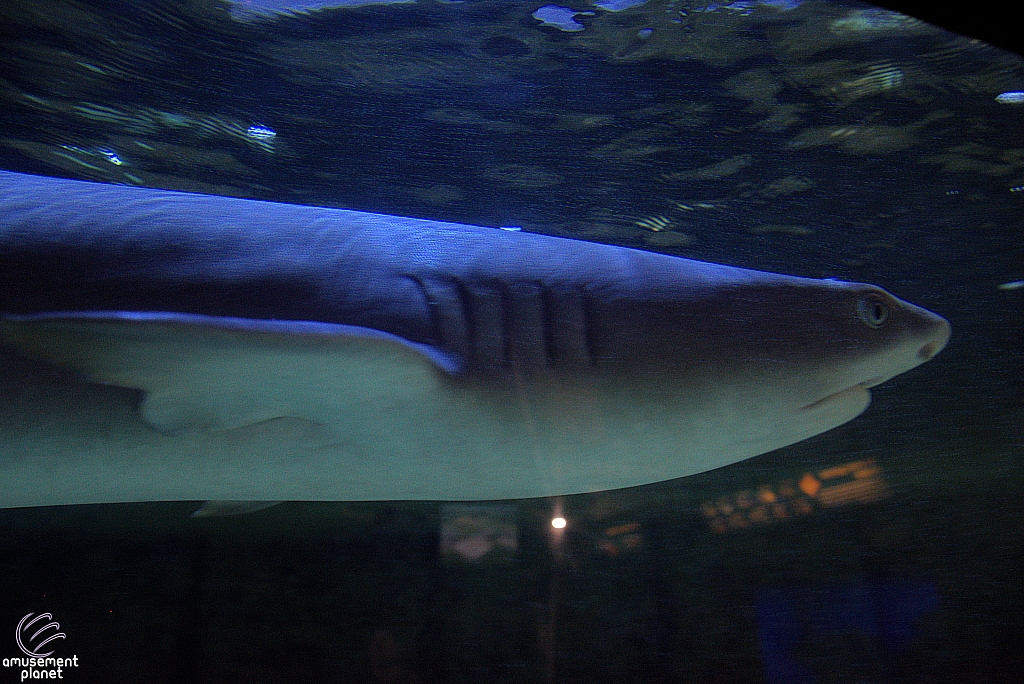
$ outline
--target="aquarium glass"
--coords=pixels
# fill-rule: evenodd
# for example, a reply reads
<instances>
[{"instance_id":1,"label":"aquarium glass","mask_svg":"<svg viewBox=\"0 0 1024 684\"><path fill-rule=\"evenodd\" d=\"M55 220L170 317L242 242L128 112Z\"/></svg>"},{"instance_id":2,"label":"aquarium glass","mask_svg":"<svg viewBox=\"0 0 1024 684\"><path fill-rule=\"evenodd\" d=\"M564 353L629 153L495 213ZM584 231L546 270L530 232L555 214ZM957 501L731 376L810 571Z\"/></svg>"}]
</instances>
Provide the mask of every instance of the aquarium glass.
<instances>
[{"instance_id":1,"label":"aquarium glass","mask_svg":"<svg viewBox=\"0 0 1024 684\"><path fill-rule=\"evenodd\" d=\"M533 0L4 0L0 5L0 169L39 176L330 208L469 225L611 245L792 276L871 283L950 320L953 336L935 359L872 388L872 402L863 415L809 439L719 468L633 487L498 500L431 499L223 502L143 500L0 508L0 682L59 677L68 682L766 682L770 684L1018 681L1024 664L1024 66L1021 57L890 10L846 0ZM51 457L46 436L64 430L58 419L28 437L18 426L48 420L25 409L74 385L87 426L91 397L115 390L0 345L0 487L14 501L22 459ZM0 274L0 314L18 311L17 273ZM165 255L138 251L139 279ZM17 240L0 239L0 259L17 263ZM139 420L141 394L123 405L124 421ZM29 653L63 659L59 664L30 662ZM118 478L114 466L89 477Z\"/></svg>"}]
</instances>

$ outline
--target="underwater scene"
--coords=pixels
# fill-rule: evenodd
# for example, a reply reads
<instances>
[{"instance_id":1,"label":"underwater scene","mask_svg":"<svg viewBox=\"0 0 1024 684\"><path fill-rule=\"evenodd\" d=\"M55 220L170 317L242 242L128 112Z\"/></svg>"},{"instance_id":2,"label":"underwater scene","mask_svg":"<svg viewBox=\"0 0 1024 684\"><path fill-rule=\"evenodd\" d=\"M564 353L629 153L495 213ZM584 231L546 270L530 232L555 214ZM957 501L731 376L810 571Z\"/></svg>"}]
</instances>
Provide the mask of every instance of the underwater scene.
<instances>
[{"instance_id":1,"label":"underwater scene","mask_svg":"<svg viewBox=\"0 0 1024 684\"><path fill-rule=\"evenodd\" d=\"M845 0L5 0L0 6L0 587L0 683L59 679L77 682L763 682L774 684L1019 681L1024 661L1024 58L893 10Z\"/></svg>"}]
</instances>

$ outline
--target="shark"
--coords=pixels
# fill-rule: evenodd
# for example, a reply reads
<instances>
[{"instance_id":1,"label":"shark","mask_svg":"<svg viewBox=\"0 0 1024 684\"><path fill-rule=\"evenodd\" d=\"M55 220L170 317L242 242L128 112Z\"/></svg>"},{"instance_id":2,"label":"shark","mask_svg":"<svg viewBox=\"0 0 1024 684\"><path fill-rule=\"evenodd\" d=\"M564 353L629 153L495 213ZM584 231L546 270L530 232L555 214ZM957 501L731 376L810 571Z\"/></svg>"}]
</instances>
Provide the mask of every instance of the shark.
<instances>
[{"instance_id":1,"label":"shark","mask_svg":"<svg viewBox=\"0 0 1024 684\"><path fill-rule=\"evenodd\" d=\"M567 495L654 483L719 468L807 439L855 419L870 403L870 389L935 357L950 340L949 321L873 285L770 273L586 241L415 218L0 172L0 507L150 501L490 500Z\"/></svg>"}]
</instances>

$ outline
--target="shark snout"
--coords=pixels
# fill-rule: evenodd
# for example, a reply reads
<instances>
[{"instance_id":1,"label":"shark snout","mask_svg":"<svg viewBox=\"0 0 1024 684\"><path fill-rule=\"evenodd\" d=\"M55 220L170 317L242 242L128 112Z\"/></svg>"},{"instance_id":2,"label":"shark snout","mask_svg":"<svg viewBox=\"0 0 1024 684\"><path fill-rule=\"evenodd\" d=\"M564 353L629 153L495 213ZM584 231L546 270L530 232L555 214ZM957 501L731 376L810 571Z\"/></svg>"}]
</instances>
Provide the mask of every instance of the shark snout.
<instances>
[{"instance_id":1,"label":"shark snout","mask_svg":"<svg viewBox=\"0 0 1024 684\"><path fill-rule=\"evenodd\" d=\"M917 353L918 359L922 362L930 360L946 347L951 335L951 325L947 320L937 315L931 314L937 319L936 324L936 330L932 338L920 347Z\"/></svg>"},{"instance_id":2,"label":"shark snout","mask_svg":"<svg viewBox=\"0 0 1024 684\"><path fill-rule=\"evenodd\" d=\"M951 323L945 318L927 309L905 302L900 302L907 311L910 318L909 328L920 345L916 348L915 359L916 363L922 363L930 360L943 350L951 337Z\"/></svg>"}]
</instances>

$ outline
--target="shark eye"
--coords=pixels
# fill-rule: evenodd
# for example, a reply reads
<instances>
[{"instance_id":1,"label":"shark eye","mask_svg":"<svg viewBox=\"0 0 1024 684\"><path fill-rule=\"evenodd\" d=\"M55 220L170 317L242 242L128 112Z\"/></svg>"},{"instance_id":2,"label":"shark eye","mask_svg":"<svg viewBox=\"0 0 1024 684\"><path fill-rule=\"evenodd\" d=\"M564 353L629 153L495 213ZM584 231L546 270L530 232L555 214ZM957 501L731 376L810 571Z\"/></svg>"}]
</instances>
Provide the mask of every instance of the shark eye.
<instances>
[{"instance_id":1,"label":"shark eye","mask_svg":"<svg viewBox=\"0 0 1024 684\"><path fill-rule=\"evenodd\" d=\"M867 325L876 329L882 327L886 322L889 316L889 307L885 300L880 296L876 294L870 294L863 297L858 301L857 308L860 319Z\"/></svg>"}]
</instances>

